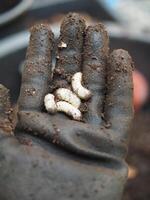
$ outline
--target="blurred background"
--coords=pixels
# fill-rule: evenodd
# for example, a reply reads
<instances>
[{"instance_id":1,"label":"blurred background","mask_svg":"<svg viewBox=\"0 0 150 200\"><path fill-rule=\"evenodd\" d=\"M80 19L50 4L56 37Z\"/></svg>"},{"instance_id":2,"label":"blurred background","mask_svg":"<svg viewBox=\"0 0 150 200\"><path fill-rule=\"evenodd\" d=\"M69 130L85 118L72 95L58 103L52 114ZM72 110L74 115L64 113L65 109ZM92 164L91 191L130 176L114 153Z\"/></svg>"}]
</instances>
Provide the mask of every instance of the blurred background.
<instances>
[{"instance_id":1,"label":"blurred background","mask_svg":"<svg viewBox=\"0 0 150 200\"><path fill-rule=\"evenodd\" d=\"M149 91L150 83L150 0L71 0L0 0L0 82L11 89L12 101L15 103L19 93L22 67L25 56L26 49L29 39L29 34L28 29L34 24L39 21L49 21L57 38L58 36L60 23L64 15L71 11L80 12L86 20L87 24L93 24L99 21L103 22L110 35L110 45L111 49L118 48L123 48L129 51L134 61L136 68L133 75L134 85L134 95L135 117L132 128L130 131L131 139L127 160L129 167L128 181L124 193L123 200L150 200L150 192L149 188L150 182L150 130L150 95Z\"/></svg>"}]
</instances>

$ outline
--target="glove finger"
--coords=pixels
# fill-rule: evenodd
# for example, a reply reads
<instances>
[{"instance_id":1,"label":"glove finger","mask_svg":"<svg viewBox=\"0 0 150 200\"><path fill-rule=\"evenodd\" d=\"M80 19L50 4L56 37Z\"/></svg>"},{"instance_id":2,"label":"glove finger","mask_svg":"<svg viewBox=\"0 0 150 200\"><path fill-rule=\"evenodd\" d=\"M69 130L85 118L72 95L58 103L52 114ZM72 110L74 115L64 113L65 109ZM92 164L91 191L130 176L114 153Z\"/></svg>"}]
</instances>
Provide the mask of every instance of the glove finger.
<instances>
[{"instance_id":1,"label":"glove finger","mask_svg":"<svg viewBox=\"0 0 150 200\"><path fill-rule=\"evenodd\" d=\"M45 95L48 91L49 81L50 83L51 77L52 60L53 38L53 34L48 24L40 24L33 26L31 29L31 33L29 46L27 50L26 59L23 73L22 78L22 82L18 104L20 110L41 110L43 106L43 100Z\"/></svg>"},{"instance_id":2,"label":"glove finger","mask_svg":"<svg viewBox=\"0 0 150 200\"><path fill-rule=\"evenodd\" d=\"M105 114L108 127L109 128L110 127L118 133L119 139L122 138L126 138L126 132L129 128L129 125L133 116L133 84L132 77L133 63L131 58L127 51L120 49L113 51L110 56L107 75L107 92L106 97Z\"/></svg>"},{"instance_id":3,"label":"glove finger","mask_svg":"<svg viewBox=\"0 0 150 200\"><path fill-rule=\"evenodd\" d=\"M71 75L78 71L81 71L82 55L83 46L84 34L85 26L85 22L79 14L73 13L69 13L64 19L61 26L60 32L60 36L58 40L57 49L57 53L56 57L57 61L56 63L56 67L54 71L54 81L55 79L54 86L55 88L62 87L67 87L70 82Z\"/></svg>"},{"instance_id":4,"label":"glove finger","mask_svg":"<svg viewBox=\"0 0 150 200\"><path fill-rule=\"evenodd\" d=\"M100 124L101 122L101 115L103 111L104 96L105 90L105 81L106 63L109 50L109 39L106 31L103 25L102 24L98 24L94 26L89 26L86 31L85 42L84 46L83 71L84 80L85 84L87 84L88 88L92 93L92 97L88 104L88 111L85 115L86 121L87 121L92 124Z\"/></svg>"},{"instance_id":5,"label":"glove finger","mask_svg":"<svg viewBox=\"0 0 150 200\"><path fill-rule=\"evenodd\" d=\"M12 134L13 130L13 126L11 122L11 115L12 111L11 107L10 98L9 90L1 84L0 85L0 134L1 132L3 133Z\"/></svg>"}]
</instances>

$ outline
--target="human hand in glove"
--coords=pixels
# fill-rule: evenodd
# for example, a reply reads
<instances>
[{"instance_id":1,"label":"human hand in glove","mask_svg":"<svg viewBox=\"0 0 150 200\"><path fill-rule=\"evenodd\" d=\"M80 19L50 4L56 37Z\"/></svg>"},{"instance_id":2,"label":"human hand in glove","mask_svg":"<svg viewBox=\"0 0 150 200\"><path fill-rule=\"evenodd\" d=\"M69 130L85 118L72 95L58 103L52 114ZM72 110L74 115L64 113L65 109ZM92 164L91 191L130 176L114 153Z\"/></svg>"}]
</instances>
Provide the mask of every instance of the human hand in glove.
<instances>
[{"instance_id":1,"label":"human hand in glove","mask_svg":"<svg viewBox=\"0 0 150 200\"><path fill-rule=\"evenodd\" d=\"M71 13L66 16L61 24L60 37L55 45L53 34L48 24L39 24L31 28L31 36L22 77L22 82L19 99L15 110L16 116L13 112L9 100L9 92L4 86L0 85L0 191L0 199L5 200L15 200L19 199L24 200L82 200L86 199L93 200L120 200L127 177L127 166L124 160L127 152L128 140L127 132L130 126L131 120L133 116L132 95L133 86L132 83L132 72L133 66L132 59L126 51L119 49L109 53L109 41L106 30L102 24L86 27L85 22L78 14ZM70 79L77 72L83 72L83 83L92 94L91 98L82 104L86 104L86 112L82 113L82 121L77 121L70 118L65 114L58 112L52 115L46 112L44 108L44 97L49 92L54 93L56 89L62 87L71 88ZM52 54L57 58L55 70L52 71ZM58 47L54 52L54 46Z\"/></svg>"}]
</instances>

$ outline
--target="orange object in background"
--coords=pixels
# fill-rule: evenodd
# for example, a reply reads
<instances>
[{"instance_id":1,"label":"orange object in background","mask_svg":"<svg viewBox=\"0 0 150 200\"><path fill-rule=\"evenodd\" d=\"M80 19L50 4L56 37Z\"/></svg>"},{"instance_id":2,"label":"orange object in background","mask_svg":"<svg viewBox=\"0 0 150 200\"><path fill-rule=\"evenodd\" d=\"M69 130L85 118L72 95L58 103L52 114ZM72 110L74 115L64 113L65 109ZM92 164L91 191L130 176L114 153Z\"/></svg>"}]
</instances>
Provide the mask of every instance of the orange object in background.
<instances>
[{"instance_id":1,"label":"orange object in background","mask_svg":"<svg viewBox=\"0 0 150 200\"><path fill-rule=\"evenodd\" d=\"M133 73L133 77L134 91L134 105L135 111L138 111L146 101L148 96L148 84L145 78L139 71L135 70Z\"/></svg>"}]
</instances>

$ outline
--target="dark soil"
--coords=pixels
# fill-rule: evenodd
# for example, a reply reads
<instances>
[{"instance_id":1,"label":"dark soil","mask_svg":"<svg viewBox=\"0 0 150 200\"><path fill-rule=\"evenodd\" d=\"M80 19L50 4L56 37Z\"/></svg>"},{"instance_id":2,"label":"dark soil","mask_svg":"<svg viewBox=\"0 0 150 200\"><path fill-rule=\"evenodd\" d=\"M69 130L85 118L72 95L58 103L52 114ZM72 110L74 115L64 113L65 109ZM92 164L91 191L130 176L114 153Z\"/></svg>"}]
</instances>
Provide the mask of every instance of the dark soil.
<instances>
[{"instance_id":1,"label":"dark soil","mask_svg":"<svg viewBox=\"0 0 150 200\"><path fill-rule=\"evenodd\" d=\"M125 190L123 200L150 200L150 144L150 114L145 114L141 113L136 116L134 122L133 126L130 132L131 138L131 140L129 148L129 152L127 157L127 161L129 165L134 167L136 168L138 172L136 177L128 180Z\"/></svg>"}]
</instances>

